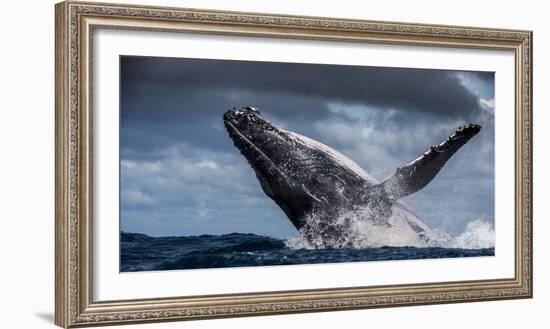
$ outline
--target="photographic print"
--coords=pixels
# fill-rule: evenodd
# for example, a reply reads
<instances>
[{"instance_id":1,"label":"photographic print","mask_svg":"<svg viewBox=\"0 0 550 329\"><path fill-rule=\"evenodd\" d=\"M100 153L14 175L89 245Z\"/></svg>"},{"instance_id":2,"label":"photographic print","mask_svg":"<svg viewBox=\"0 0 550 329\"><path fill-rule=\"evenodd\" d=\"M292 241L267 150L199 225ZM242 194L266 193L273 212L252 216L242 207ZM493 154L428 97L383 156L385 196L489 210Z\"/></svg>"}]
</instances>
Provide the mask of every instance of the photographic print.
<instances>
[{"instance_id":1,"label":"photographic print","mask_svg":"<svg viewBox=\"0 0 550 329\"><path fill-rule=\"evenodd\" d=\"M256 266L495 256L494 211L494 139L495 92L493 72L445 70L410 68L156 57L120 56L120 271L125 272Z\"/></svg>"},{"instance_id":2,"label":"photographic print","mask_svg":"<svg viewBox=\"0 0 550 329\"><path fill-rule=\"evenodd\" d=\"M533 298L532 79L533 32L522 30L223 11L200 9L65 1L56 5L55 27L55 324L68 327L203 319Z\"/></svg>"}]
</instances>

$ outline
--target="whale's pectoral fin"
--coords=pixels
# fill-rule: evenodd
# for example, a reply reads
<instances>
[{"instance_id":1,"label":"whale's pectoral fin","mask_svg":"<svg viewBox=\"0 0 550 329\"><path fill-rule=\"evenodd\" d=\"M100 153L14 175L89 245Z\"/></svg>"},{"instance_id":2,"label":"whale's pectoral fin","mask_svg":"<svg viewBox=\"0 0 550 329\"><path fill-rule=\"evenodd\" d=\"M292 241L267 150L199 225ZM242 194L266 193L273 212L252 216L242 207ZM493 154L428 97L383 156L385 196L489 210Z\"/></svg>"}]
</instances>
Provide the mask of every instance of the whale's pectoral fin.
<instances>
[{"instance_id":1,"label":"whale's pectoral fin","mask_svg":"<svg viewBox=\"0 0 550 329\"><path fill-rule=\"evenodd\" d=\"M475 124L469 124L458 129L444 141L437 145L433 146L425 152L418 158L396 170L395 174L387 179L379 185L391 199L395 200L416 192L423 188L434 178L451 156L455 153L474 136L480 131L481 127Z\"/></svg>"}]
</instances>

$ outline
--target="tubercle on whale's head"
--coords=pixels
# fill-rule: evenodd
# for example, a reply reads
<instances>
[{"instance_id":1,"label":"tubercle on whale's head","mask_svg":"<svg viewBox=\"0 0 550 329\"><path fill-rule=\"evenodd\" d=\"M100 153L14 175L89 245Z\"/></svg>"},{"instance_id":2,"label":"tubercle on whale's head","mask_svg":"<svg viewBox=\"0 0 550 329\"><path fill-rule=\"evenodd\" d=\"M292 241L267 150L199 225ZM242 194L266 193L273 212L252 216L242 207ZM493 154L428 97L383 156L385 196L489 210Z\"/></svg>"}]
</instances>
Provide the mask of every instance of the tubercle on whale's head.
<instances>
[{"instance_id":1,"label":"tubercle on whale's head","mask_svg":"<svg viewBox=\"0 0 550 329\"><path fill-rule=\"evenodd\" d=\"M261 115L259 109L256 107L249 106L241 108L234 108L225 112L223 117L226 127L230 124L240 131L243 135L250 135L251 138L255 131L252 131L258 127L267 128L272 127L270 123L265 120Z\"/></svg>"}]
</instances>

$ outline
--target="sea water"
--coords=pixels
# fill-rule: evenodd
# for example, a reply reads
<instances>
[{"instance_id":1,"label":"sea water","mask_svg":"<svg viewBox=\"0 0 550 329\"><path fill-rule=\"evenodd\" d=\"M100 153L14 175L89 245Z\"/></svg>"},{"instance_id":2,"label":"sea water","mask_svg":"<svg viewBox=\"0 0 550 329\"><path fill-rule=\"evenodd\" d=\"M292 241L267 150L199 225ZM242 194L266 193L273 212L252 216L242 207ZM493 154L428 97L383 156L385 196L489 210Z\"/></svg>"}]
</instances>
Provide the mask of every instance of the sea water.
<instances>
[{"instance_id":1,"label":"sea water","mask_svg":"<svg viewBox=\"0 0 550 329\"><path fill-rule=\"evenodd\" d=\"M489 231L482 221L472 222L467 231L453 239L447 238L438 246L388 246L362 245L346 248L314 248L299 236L283 239L253 234L237 233L218 235L177 236L169 237L153 237L142 234L121 232L121 254L120 263L122 272L235 267L327 263L378 261L441 258L494 256L494 231Z\"/></svg>"}]
</instances>

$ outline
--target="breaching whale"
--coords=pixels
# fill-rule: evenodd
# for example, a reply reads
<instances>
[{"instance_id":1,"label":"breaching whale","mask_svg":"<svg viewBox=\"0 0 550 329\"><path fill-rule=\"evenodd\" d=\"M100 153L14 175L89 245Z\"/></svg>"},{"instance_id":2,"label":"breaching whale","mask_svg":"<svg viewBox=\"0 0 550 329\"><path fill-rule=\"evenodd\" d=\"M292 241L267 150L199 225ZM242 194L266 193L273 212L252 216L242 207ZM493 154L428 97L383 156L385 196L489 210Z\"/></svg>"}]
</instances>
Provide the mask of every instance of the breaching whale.
<instances>
[{"instance_id":1,"label":"breaching whale","mask_svg":"<svg viewBox=\"0 0 550 329\"><path fill-rule=\"evenodd\" d=\"M431 147L416 159L398 168L392 176L380 182L368 174L353 161L330 147L300 134L276 127L264 119L255 107L247 107L228 111L223 115L224 124L234 144L252 167L263 190L283 211L291 222L310 243L317 247L345 247L364 235L372 241L376 241L376 234L389 231L392 240L388 243L387 239L379 244L416 245L421 242L435 241L434 233L399 199L422 189L433 179L451 157L456 152L480 131L481 127L475 123L460 127L444 141Z\"/></svg>"}]
</instances>

